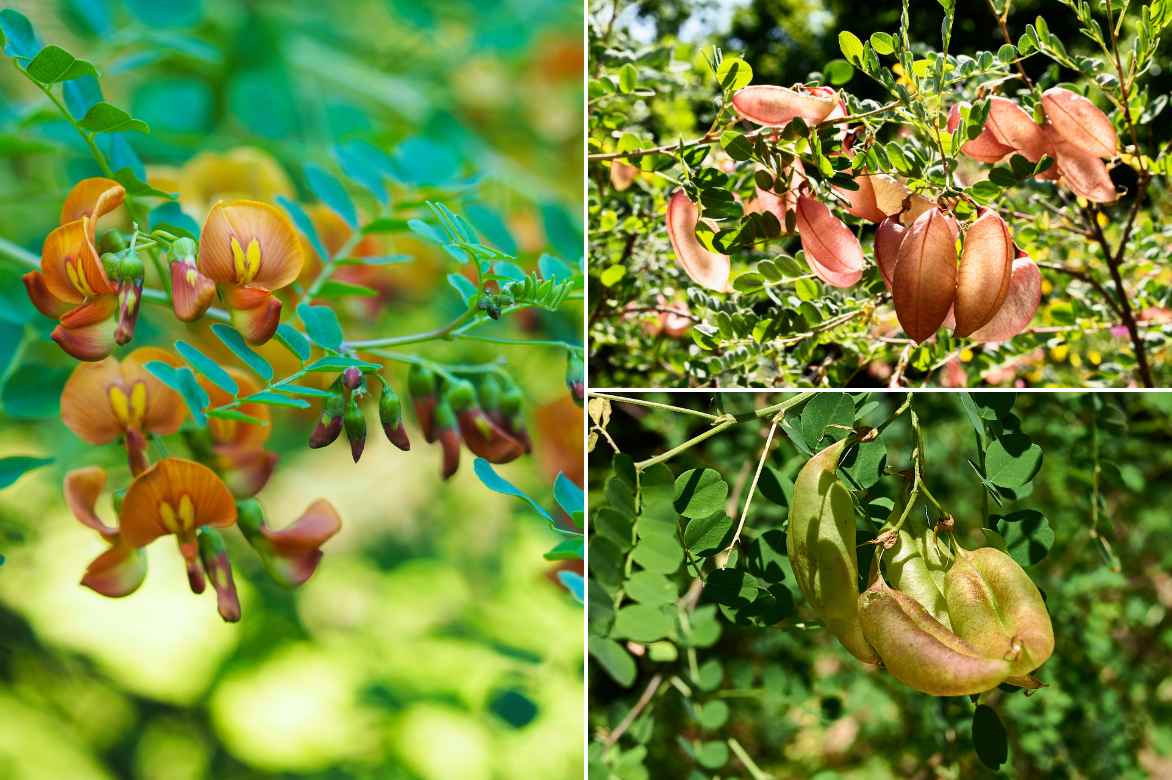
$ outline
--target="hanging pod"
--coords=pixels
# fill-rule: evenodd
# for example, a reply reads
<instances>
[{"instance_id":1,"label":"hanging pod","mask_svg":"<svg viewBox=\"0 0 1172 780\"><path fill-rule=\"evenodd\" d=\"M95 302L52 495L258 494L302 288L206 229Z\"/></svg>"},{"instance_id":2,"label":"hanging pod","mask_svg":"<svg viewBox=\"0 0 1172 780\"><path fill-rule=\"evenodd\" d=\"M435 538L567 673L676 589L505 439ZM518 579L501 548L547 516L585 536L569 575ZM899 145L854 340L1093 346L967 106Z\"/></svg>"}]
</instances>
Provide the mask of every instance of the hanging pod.
<instances>
[{"instance_id":1,"label":"hanging pod","mask_svg":"<svg viewBox=\"0 0 1172 780\"><path fill-rule=\"evenodd\" d=\"M1049 615L1040 593L1024 569L1008 555L998 549L987 547L969 551L958 546L956 559L945 577L944 593L953 627L957 634L983 655L1008 661L1012 676L1023 677L1041 666L1050 656L1054 647L1054 637Z\"/></svg>"},{"instance_id":2,"label":"hanging pod","mask_svg":"<svg viewBox=\"0 0 1172 780\"><path fill-rule=\"evenodd\" d=\"M870 588L859 596L859 621L865 638L878 654L887 670L899 681L918 691L938 696L953 696L975 694L994 688L1006 679L1010 672L1009 662L998 658L984 657L930 614L913 598L889 587L880 576Z\"/></svg>"},{"instance_id":3,"label":"hanging pod","mask_svg":"<svg viewBox=\"0 0 1172 780\"><path fill-rule=\"evenodd\" d=\"M682 189L677 189L668 200L666 218L667 230L678 262L687 275L698 285L717 292L725 292L729 290L730 261L728 257L708 250L696 237L695 232L700 215L698 206L688 198Z\"/></svg>"},{"instance_id":4,"label":"hanging pod","mask_svg":"<svg viewBox=\"0 0 1172 780\"><path fill-rule=\"evenodd\" d=\"M990 322L1004 303L1008 293L1014 256L1014 244L1007 225L995 211L987 209L964 233L964 243L957 272L955 307L956 333L957 337L967 337Z\"/></svg>"},{"instance_id":5,"label":"hanging pod","mask_svg":"<svg viewBox=\"0 0 1172 780\"><path fill-rule=\"evenodd\" d=\"M957 268L956 241L959 233L955 219L938 208L932 208L925 211L916 219L903 237L898 249L897 260L892 276L893 301L900 324L908 335L919 344L933 336L945 320L955 301Z\"/></svg>"},{"instance_id":6,"label":"hanging pod","mask_svg":"<svg viewBox=\"0 0 1172 780\"><path fill-rule=\"evenodd\" d=\"M943 591L944 581L948 566L934 532L927 528L927 523L913 510L899 531L894 545L883 553L884 570L890 586L915 600L934 618L947 628L952 628ZM896 519L903 511L903 503L897 503L891 516Z\"/></svg>"},{"instance_id":7,"label":"hanging pod","mask_svg":"<svg viewBox=\"0 0 1172 780\"><path fill-rule=\"evenodd\" d=\"M873 663L879 660L864 637L859 623L858 604L855 510L850 493L837 478L837 465L849 441L849 437L832 444L814 455L800 470L795 481L787 534L787 552L800 589L827 627L851 653L864 662Z\"/></svg>"}]
</instances>

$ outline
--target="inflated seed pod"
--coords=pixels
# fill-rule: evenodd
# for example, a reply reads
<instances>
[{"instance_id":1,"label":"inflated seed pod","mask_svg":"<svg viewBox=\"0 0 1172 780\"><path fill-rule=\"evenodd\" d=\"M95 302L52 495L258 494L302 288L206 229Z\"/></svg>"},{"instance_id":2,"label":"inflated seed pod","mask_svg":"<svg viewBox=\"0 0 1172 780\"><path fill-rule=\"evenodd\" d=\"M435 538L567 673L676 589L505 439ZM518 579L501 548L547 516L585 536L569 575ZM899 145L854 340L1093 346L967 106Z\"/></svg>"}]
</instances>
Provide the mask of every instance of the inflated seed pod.
<instances>
[{"instance_id":1,"label":"inflated seed pod","mask_svg":"<svg viewBox=\"0 0 1172 780\"><path fill-rule=\"evenodd\" d=\"M943 591L944 580L948 567L934 533L927 528L926 522L914 510L898 533L895 544L883 554L883 561L888 581L893 588L912 598L945 627L952 628ZM897 503L892 514L897 518L903 511L903 504Z\"/></svg>"},{"instance_id":2,"label":"inflated seed pod","mask_svg":"<svg viewBox=\"0 0 1172 780\"><path fill-rule=\"evenodd\" d=\"M984 657L929 614L915 599L891 588L880 578L859 597L859 620L865 638L875 650L889 672L897 679L915 690L934 695L947 696L976 694L994 688L1010 675L1009 663L999 658Z\"/></svg>"},{"instance_id":3,"label":"inflated seed pod","mask_svg":"<svg viewBox=\"0 0 1172 780\"><path fill-rule=\"evenodd\" d=\"M1008 660L1012 676L1024 676L1041 666L1053 652L1054 638L1050 618L1039 591L1023 568L1007 554L995 548L986 547L971 551L958 547L956 560L949 569L944 582L944 593L953 627L957 634L983 655Z\"/></svg>"},{"instance_id":4,"label":"inflated seed pod","mask_svg":"<svg viewBox=\"0 0 1172 780\"><path fill-rule=\"evenodd\" d=\"M858 600L855 510L850 493L837 479L837 464L850 439L843 439L815 454L800 470L795 481L787 534L787 552L799 586L811 606L818 611L826 626L853 655L868 663L876 663L877 657L864 638L858 622Z\"/></svg>"}]
</instances>

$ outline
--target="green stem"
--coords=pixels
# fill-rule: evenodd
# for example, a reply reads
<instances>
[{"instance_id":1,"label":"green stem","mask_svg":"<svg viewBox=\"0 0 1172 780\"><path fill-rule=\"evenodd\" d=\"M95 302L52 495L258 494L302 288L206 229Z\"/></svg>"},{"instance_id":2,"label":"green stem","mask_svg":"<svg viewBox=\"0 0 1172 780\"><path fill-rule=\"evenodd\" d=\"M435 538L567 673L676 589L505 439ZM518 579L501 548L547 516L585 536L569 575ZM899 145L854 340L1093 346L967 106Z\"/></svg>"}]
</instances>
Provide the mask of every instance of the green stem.
<instances>
[{"instance_id":1,"label":"green stem","mask_svg":"<svg viewBox=\"0 0 1172 780\"><path fill-rule=\"evenodd\" d=\"M458 374L470 374L493 373L504 374L503 361L499 360L480 364L444 364L414 355L387 350L377 349L371 349L371 354L396 362L429 368L453 382Z\"/></svg>"},{"instance_id":2,"label":"green stem","mask_svg":"<svg viewBox=\"0 0 1172 780\"><path fill-rule=\"evenodd\" d=\"M736 530L732 539L727 548L723 551L724 555L719 568L724 569L733 550L738 544L757 485L764 466L769 454L773 438L782 415L780 413L774 419L769 429L766 442L762 450L755 474L749 488Z\"/></svg>"},{"instance_id":3,"label":"green stem","mask_svg":"<svg viewBox=\"0 0 1172 780\"><path fill-rule=\"evenodd\" d=\"M457 339L475 341L505 345L542 346L558 348L581 354L583 347L556 340L529 340L458 333L452 336Z\"/></svg>"},{"instance_id":4,"label":"green stem","mask_svg":"<svg viewBox=\"0 0 1172 780\"><path fill-rule=\"evenodd\" d=\"M369 351L375 348L399 346L446 338L473 319L477 317L477 312L471 309L464 312L458 317L445 325L420 333L403 336L344 342L343 349L353 351Z\"/></svg>"},{"instance_id":5,"label":"green stem","mask_svg":"<svg viewBox=\"0 0 1172 780\"><path fill-rule=\"evenodd\" d=\"M746 421L726 414L710 429L661 454L639 462L635 464L636 470L641 472L652 466L669 460L676 455L737 424ZM751 419L761 419L787 411L803 403L814 396L814 392L804 392L778 403L764 407L755 411Z\"/></svg>"},{"instance_id":6,"label":"green stem","mask_svg":"<svg viewBox=\"0 0 1172 780\"><path fill-rule=\"evenodd\" d=\"M660 409L700 417L715 422L719 422L727 418L727 415L716 415L692 409L632 397L613 395L605 393L591 392L590 396L602 398L613 401Z\"/></svg>"},{"instance_id":7,"label":"green stem","mask_svg":"<svg viewBox=\"0 0 1172 780\"><path fill-rule=\"evenodd\" d=\"M313 297L317 294L334 272L338 260L348 256L352 251L365 236L360 230L354 230L350 237L334 255L325 262L321 271L304 293L303 298L306 302L312 301Z\"/></svg>"}]
</instances>

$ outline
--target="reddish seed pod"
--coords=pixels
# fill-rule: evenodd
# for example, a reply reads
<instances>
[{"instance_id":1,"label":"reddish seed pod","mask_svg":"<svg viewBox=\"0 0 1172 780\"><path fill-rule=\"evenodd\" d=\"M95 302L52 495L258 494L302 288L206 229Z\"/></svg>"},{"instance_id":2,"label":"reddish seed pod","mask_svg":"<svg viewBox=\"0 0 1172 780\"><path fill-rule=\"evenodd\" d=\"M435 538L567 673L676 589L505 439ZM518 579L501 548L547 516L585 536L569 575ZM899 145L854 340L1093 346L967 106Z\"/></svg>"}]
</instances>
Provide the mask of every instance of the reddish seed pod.
<instances>
[{"instance_id":1,"label":"reddish seed pod","mask_svg":"<svg viewBox=\"0 0 1172 780\"><path fill-rule=\"evenodd\" d=\"M991 130L995 139L1032 162L1036 162L1047 152L1048 144L1042 129L1025 110L1012 100L995 96L990 99L990 106L986 127Z\"/></svg>"},{"instance_id":2,"label":"reddish seed pod","mask_svg":"<svg viewBox=\"0 0 1172 780\"><path fill-rule=\"evenodd\" d=\"M1042 277L1037 265L1023 252L1019 251L1011 266L1011 272L1007 295L1005 300L992 319L985 326L969 335L973 340L986 342L1005 341L1023 331L1030 323L1040 303Z\"/></svg>"},{"instance_id":3,"label":"reddish seed pod","mask_svg":"<svg viewBox=\"0 0 1172 780\"><path fill-rule=\"evenodd\" d=\"M341 433L343 425L343 416L345 408L345 400L341 393L336 393L326 400L323 410L318 422L310 436L308 444L312 448L321 448L334 442Z\"/></svg>"},{"instance_id":4,"label":"reddish seed pod","mask_svg":"<svg viewBox=\"0 0 1172 780\"><path fill-rule=\"evenodd\" d=\"M955 304L955 331L957 336L966 337L991 321L1004 302L1008 291L1014 252L1013 242L1006 224L996 212L987 209L966 231L958 269Z\"/></svg>"},{"instance_id":5,"label":"reddish seed pod","mask_svg":"<svg viewBox=\"0 0 1172 780\"><path fill-rule=\"evenodd\" d=\"M700 243L694 234L699 217L699 209L682 190L676 190L668 201L666 220L667 228L677 260L687 275L700 286L719 292L727 292L731 265L728 257L710 251Z\"/></svg>"},{"instance_id":6,"label":"reddish seed pod","mask_svg":"<svg viewBox=\"0 0 1172 780\"><path fill-rule=\"evenodd\" d=\"M1012 148L998 141L987 122L977 137L965 143L961 148L962 153L979 161L992 164L998 162L1012 152ZM965 104L953 104L950 110L948 121L948 132L955 132L959 126L960 118L960 108Z\"/></svg>"},{"instance_id":7,"label":"reddish seed pod","mask_svg":"<svg viewBox=\"0 0 1172 780\"><path fill-rule=\"evenodd\" d=\"M852 287L861 277L865 261L861 246L856 236L842 221L833 216L825 204L807 195L798 197L796 212L796 223L802 247L811 270L826 283L839 288Z\"/></svg>"},{"instance_id":8,"label":"reddish seed pod","mask_svg":"<svg viewBox=\"0 0 1172 780\"><path fill-rule=\"evenodd\" d=\"M1114 158L1118 147L1118 137L1112 121L1087 98L1060 87L1054 87L1043 92L1042 103L1047 121L1054 131L1051 138L1085 154L1101 158Z\"/></svg>"},{"instance_id":9,"label":"reddish seed pod","mask_svg":"<svg viewBox=\"0 0 1172 780\"><path fill-rule=\"evenodd\" d=\"M958 233L955 220L936 207L921 214L909 229L900 245L893 277L893 300L900 324L912 339L921 343L931 337L944 322L954 301L956 285L956 241Z\"/></svg>"},{"instance_id":10,"label":"reddish seed pod","mask_svg":"<svg viewBox=\"0 0 1172 780\"><path fill-rule=\"evenodd\" d=\"M906 228L900 222L897 216L885 218L880 224L876 231L874 247L877 264L887 289L891 291L895 269L898 261L899 248L906 233Z\"/></svg>"},{"instance_id":11,"label":"reddish seed pod","mask_svg":"<svg viewBox=\"0 0 1172 780\"><path fill-rule=\"evenodd\" d=\"M799 91L775 85L752 85L738 90L732 97L733 107L742 118L762 126L783 127L798 116L809 126L815 126L829 117L838 105L834 92L827 88L800 87Z\"/></svg>"}]
</instances>

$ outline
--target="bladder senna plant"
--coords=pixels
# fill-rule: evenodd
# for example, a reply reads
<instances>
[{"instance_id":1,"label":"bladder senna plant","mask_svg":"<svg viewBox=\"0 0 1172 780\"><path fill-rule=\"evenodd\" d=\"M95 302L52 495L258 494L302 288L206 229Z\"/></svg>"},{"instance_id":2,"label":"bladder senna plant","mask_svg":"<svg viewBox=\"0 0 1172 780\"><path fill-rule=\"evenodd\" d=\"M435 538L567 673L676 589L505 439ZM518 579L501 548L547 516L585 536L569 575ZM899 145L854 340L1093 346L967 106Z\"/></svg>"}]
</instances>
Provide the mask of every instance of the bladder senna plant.
<instances>
[{"instance_id":1,"label":"bladder senna plant","mask_svg":"<svg viewBox=\"0 0 1172 780\"><path fill-rule=\"evenodd\" d=\"M852 654L866 662L876 662L877 656L864 637L858 620L856 536L854 503L849 492L837 478L838 462L850 440L844 438L820 451L803 466L796 479L787 535L787 551L799 586L809 603L819 612L827 627Z\"/></svg>"}]
</instances>

